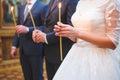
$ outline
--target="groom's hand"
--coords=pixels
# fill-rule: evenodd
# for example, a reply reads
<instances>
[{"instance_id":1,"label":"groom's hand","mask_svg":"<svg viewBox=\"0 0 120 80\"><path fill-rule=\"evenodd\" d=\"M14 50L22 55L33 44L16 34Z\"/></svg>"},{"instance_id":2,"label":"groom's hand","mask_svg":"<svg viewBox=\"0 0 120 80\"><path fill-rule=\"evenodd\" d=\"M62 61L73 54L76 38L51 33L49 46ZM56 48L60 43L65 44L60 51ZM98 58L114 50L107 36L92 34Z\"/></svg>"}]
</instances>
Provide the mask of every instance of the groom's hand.
<instances>
[{"instance_id":1,"label":"groom's hand","mask_svg":"<svg viewBox=\"0 0 120 80\"><path fill-rule=\"evenodd\" d=\"M32 36L33 41L37 43L41 43L40 42L44 43L45 41L46 34L39 30L34 30Z\"/></svg>"},{"instance_id":2,"label":"groom's hand","mask_svg":"<svg viewBox=\"0 0 120 80\"><path fill-rule=\"evenodd\" d=\"M18 25L14 28L16 29L16 33L21 34L25 34L29 32L29 31L28 27L27 27L23 25Z\"/></svg>"}]
</instances>

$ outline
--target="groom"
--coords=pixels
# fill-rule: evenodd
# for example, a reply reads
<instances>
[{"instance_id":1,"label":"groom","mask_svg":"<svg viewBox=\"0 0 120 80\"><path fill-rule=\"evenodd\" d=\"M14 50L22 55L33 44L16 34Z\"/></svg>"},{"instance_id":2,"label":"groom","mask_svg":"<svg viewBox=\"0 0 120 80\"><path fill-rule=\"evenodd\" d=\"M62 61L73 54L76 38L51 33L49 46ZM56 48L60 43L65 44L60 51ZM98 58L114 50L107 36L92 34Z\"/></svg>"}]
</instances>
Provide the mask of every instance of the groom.
<instances>
[{"instance_id":1,"label":"groom","mask_svg":"<svg viewBox=\"0 0 120 80\"><path fill-rule=\"evenodd\" d=\"M39 1L41 0L26 0L26 3L24 5L20 6L19 11L18 24L15 29L16 29L16 33L20 34L19 35L15 34L12 46L11 52L11 56L14 57L15 57L16 53L16 48L19 47L20 49L20 61L23 72L23 73L25 80L43 80L43 55L42 50L43 44L41 43L37 44L33 42L32 38L32 34L33 24L29 13L29 9L31 11L34 21L35 24L37 29L43 30L43 26L42 28L44 16L43 14L45 14L44 12L46 5L41 2Z\"/></svg>"},{"instance_id":2,"label":"groom","mask_svg":"<svg viewBox=\"0 0 120 80\"><path fill-rule=\"evenodd\" d=\"M59 37L56 37L54 31L53 32L54 25L56 25L58 21L58 3L61 2L62 4L61 13L61 17L62 23L72 25L71 21L71 17L75 11L78 0L51 0L49 4L49 8L48 8L44 23L44 33L39 30L34 30L33 33L33 37L32 35L34 42L40 43L38 42L43 42L44 44L43 48L44 50L47 71L48 80L52 80L53 77L61 63L60 57L60 53L59 46L60 48L59 41ZM70 49L73 43L72 41L67 38L61 38L63 39L62 43L63 41L62 47L63 45L63 58L64 58Z\"/></svg>"}]
</instances>

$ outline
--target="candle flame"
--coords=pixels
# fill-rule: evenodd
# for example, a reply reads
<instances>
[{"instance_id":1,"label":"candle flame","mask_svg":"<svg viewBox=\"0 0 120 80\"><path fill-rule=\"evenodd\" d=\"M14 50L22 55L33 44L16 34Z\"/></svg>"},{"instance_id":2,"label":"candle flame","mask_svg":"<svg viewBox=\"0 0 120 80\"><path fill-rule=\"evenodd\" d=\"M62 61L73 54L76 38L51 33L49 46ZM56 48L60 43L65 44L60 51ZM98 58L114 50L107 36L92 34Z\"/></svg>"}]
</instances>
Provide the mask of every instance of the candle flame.
<instances>
[{"instance_id":1,"label":"candle flame","mask_svg":"<svg viewBox=\"0 0 120 80\"><path fill-rule=\"evenodd\" d=\"M11 10L12 12L14 8L14 7L12 5Z\"/></svg>"},{"instance_id":2,"label":"candle flame","mask_svg":"<svg viewBox=\"0 0 120 80\"><path fill-rule=\"evenodd\" d=\"M63 7L62 6L61 2L59 2L58 7L59 8Z\"/></svg>"}]
</instances>

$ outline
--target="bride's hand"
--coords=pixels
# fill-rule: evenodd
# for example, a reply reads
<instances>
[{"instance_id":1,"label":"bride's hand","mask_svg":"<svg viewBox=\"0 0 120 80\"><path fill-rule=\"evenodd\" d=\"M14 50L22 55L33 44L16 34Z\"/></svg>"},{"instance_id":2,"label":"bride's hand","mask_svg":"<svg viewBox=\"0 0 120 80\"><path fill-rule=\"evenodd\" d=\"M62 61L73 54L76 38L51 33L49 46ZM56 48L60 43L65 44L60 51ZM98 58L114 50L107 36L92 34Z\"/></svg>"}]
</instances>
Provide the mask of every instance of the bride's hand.
<instances>
[{"instance_id":1,"label":"bride's hand","mask_svg":"<svg viewBox=\"0 0 120 80\"><path fill-rule=\"evenodd\" d=\"M54 32L55 30L55 35L58 36L68 37L69 38L73 40L73 38L77 38L77 36L79 32L78 30L69 25L61 23L58 22L58 25L55 25Z\"/></svg>"}]
</instances>

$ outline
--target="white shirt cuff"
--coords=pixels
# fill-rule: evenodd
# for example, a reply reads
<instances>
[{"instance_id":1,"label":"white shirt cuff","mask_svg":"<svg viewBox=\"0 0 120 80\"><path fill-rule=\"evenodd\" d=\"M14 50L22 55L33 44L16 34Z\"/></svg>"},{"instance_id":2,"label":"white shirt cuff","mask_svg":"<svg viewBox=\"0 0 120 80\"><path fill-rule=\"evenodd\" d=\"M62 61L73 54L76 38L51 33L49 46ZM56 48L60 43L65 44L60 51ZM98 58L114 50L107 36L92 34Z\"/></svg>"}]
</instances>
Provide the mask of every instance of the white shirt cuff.
<instances>
[{"instance_id":1,"label":"white shirt cuff","mask_svg":"<svg viewBox=\"0 0 120 80\"><path fill-rule=\"evenodd\" d=\"M29 28L28 27L26 28L29 33Z\"/></svg>"},{"instance_id":2,"label":"white shirt cuff","mask_svg":"<svg viewBox=\"0 0 120 80\"><path fill-rule=\"evenodd\" d=\"M45 37L45 43L48 44L48 42L46 36Z\"/></svg>"},{"instance_id":3,"label":"white shirt cuff","mask_svg":"<svg viewBox=\"0 0 120 80\"><path fill-rule=\"evenodd\" d=\"M16 49L16 47L14 46L11 47L14 49Z\"/></svg>"}]
</instances>

